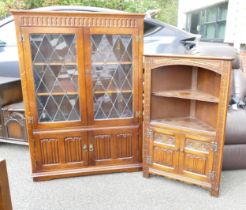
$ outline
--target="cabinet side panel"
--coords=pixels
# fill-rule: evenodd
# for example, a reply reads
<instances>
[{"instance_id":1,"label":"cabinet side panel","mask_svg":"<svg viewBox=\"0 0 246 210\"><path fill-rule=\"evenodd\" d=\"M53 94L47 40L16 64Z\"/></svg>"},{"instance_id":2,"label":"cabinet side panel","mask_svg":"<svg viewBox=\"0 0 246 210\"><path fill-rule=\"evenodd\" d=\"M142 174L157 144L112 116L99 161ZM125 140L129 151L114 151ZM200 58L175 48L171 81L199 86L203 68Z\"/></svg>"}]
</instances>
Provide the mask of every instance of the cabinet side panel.
<instances>
[{"instance_id":1,"label":"cabinet side panel","mask_svg":"<svg viewBox=\"0 0 246 210\"><path fill-rule=\"evenodd\" d=\"M151 99L151 120L166 118L173 117L184 117L189 116L190 112L190 101L188 100L179 99L175 98L168 98L164 97L152 96Z\"/></svg>"},{"instance_id":2,"label":"cabinet side panel","mask_svg":"<svg viewBox=\"0 0 246 210\"><path fill-rule=\"evenodd\" d=\"M218 104L214 103L210 103L206 102L196 101L196 109L195 113L196 117L197 118L202 121L208 124L214 128L216 129L217 118L218 108Z\"/></svg>"}]
</instances>

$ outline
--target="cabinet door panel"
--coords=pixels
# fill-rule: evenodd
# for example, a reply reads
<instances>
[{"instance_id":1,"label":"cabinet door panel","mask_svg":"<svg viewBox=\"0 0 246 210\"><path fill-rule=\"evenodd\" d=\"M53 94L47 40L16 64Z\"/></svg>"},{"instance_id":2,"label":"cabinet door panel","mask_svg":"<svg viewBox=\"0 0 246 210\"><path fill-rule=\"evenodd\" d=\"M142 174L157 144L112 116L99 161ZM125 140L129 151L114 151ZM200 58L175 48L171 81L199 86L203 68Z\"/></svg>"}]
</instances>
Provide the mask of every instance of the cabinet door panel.
<instances>
[{"instance_id":1,"label":"cabinet door panel","mask_svg":"<svg viewBox=\"0 0 246 210\"><path fill-rule=\"evenodd\" d=\"M152 167L156 168L157 169L164 170L168 172L177 172L179 154L178 156L178 140L174 134L174 133L160 129L154 129L153 132L153 137L150 141L150 148L152 159Z\"/></svg>"},{"instance_id":2,"label":"cabinet door panel","mask_svg":"<svg viewBox=\"0 0 246 210\"><path fill-rule=\"evenodd\" d=\"M86 166L88 165L88 153L87 140L87 136L85 132L64 132L66 133L52 134L44 134L34 135L34 147L37 169L40 170L62 169L69 168L76 168Z\"/></svg>"},{"instance_id":3,"label":"cabinet door panel","mask_svg":"<svg viewBox=\"0 0 246 210\"><path fill-rule=\"evenodd\" d=\"M186 176L197 179L203 181L209 181L209 174L212 170L213 159L213 155L212 144L210 139L198 139L200 138L193 139L186 136L180 148L180 173L181 173Z\"/></svg>"},{"instance_id":4,"label":"cabinet door panel","mask_svg":"<svg viewBox=\"0 0 246 210\"><path fill-rule=\"evenodd\" d=\"M34 128L61 127L65 125L77 125L86 124L87 118L86 119L85 86L83 60L83 56L81 50L83 47L82 43L83 37L81 31L77 29L56 29L52 28L46 29L36 28L32 30L23 27L23 33L25 37L24 46L26 49L26 55L27 66L26 70L28 77L28 91L31 113L34 119Z\"/></svg>"},{"instance_id":5,"label":"cabinet door panel","mask_svg":"<svg viewBox=\"0 0 246 210\"><path fill-rule=\"evenodd\" d=\"M89 103L88 105L89 109L89 116L88 116L90 124L117 125L130 124L138 122L138 118L135 113L139 111L138 102L138 61L135 56L138 54L138 45L134 35L136 35L137 31L130 29L120 29L116 31L103 30L99 30L91 28L85 35L86 38L87 48L90 53L86 54L86 68L89 74L87 79L88 85L87 95Z\"/></svg>"},{"instance_id":6,"label":"cabinet door panel","mask_svg":"<svg viewBox=\"0 0 246 210\"><path fill-rule=\"evenodd\" d=\"M117 128L119 129L103 130L94 131L90 133L89 149L90 157L90 164L95 165L102 165L121 164L132 163L137 162L138 156L137 158L138 133L138 129L121 129ZM92 148L90 152L90 146Z\"/></svg>"}]
</instances>

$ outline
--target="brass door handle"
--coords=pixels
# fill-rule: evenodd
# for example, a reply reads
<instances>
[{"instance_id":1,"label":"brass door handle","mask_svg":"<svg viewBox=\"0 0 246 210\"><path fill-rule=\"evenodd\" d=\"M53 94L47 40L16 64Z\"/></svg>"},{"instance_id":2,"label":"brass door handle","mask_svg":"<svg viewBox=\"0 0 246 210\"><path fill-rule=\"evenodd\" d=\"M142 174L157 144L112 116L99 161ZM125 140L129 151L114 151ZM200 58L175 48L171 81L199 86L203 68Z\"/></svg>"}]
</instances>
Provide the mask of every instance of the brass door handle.
<instances>
[{"instance_id":1,"label":"brass door handle","mask_svg":"<svg viewBox=\"0 0 246 210\"><path fill-rule=\"evenodd\" d=\"M84 144L82 149L83 149L84 152L87 152L88 151L88 147L87 144Z\"/></svg>"},{"instance_id":2,"label":"brass door handle","mask_svg":"<svg viewBox=\"0 0 246 210\"><path fill-rule=\"evenodd\" d=\"M93 144L89 144L89 150L90 152L94 151L94 145Z\"/></svg>"}]
</instances>

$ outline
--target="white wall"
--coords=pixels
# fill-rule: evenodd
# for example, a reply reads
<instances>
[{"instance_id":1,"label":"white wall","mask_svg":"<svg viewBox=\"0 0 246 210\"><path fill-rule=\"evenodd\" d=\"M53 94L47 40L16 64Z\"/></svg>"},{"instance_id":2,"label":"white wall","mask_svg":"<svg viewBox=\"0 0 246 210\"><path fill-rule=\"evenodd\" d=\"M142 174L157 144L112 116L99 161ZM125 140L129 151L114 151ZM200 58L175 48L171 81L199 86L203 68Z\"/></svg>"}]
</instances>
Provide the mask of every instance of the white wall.
<instances>
[{"instance_id":1,"label":"white wall","mask_svg":"<svg viewBox=\"0 0 246 210\"><path fill-rule=\"evenodd\" d=\"M240 44L246 44L246 0L230 0L228 6L227 22L226 26L225 39L224 41L229 43L233 43L236 48L240 50Z\"/></svg>"}]
</instances>

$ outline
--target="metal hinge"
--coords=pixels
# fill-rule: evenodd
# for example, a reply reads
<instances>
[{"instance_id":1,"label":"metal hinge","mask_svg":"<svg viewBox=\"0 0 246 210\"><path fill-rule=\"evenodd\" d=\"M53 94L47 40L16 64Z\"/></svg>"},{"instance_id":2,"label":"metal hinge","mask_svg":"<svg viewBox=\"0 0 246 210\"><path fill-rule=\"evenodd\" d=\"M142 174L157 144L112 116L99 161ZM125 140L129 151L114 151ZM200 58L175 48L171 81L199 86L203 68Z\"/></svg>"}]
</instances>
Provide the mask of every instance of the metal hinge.
<instances>
[{"instance_id":1,"label":"metal hinge","mask_svg":"<svg viewBox=\"0 0 246 210\"><path fill-rule=\"evenodd\" d=\"M147 156L146 159L146 163L148 164L152 164L152 157L151 156Z\"/></svg>"},{"instance_id":2,"label":"metal hinge","mask_svg":"<svg viewBox=\"0 0 246 210\"><path fill-rule=\"evenodd\" d=\"M142 112L136 111L135 113L135 117L138 118L140 117L141 113Z\"/></svg>"},{"instance_id":3,"label":"metal hinge","mask_svg":"<svg viewBox=\"0 0 246 210\"><path fill-rule=\"evenodd\" d=\"M210 171L208 175L209 175L209 179L212 181L215 179L216 173L215 171Z\"/></svg>"},{"instance_id":4,"label":"metal hinge","mask_svg":"<svg viewBox=\"0 0 246 210\"><path fill-rule=\"evenodd\" d=\"M28 122L29 124L33 124L33 117L28 117Z\"/></svg>"},{"instance_id":5,"label":"metal hinge","mask_svg":"<svg viewBox=\"0 0 246 210\"><path fill-rule=\"evenodd\" d=\"M212 148L213 152L217 152L218 150L218 143L214 141L214 143L213 141L211 147L212 145Z\"/></svg>"},{"instance_id":6,"label":"metal hinge","mask_svg":"<svg viewBox=\"0 0 246 210\"><path fill-rule=\"evenodd\" d=\"M147 130L147 137L149 138L153 138L153 130L149 128Z\"/></svg>"},{"instance_id":7,"label":"metal hinge","mask_svg":"<svg viewBox=\"0 0 246 210\"><path fill-rule=\"evenodd\" d=\"M22 34L20 34L20 42L24 42L24 35Z\"/></svg>"}]
</instances>

